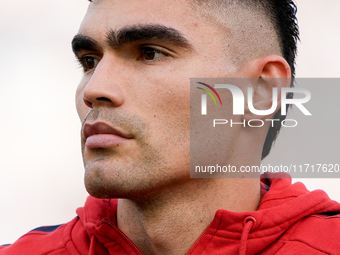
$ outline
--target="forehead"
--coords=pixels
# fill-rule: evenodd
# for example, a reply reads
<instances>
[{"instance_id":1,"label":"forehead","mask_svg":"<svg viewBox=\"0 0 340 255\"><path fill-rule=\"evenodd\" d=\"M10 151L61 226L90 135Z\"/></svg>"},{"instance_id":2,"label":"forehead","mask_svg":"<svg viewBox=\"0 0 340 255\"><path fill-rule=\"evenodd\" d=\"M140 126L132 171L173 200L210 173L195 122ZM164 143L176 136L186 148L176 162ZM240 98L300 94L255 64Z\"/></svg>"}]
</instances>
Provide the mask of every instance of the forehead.
<instances>
[{"instance_id":1,"label":"forehead","mask_svg":"<svg viewBox=\"0 0 340 255\"><path fill-rule=\"evenodd\" d=\"M189 39L194 40L198 34L204 33L207 37L212 36L216 37L219 33L206 24L199 13L190 6L187 0L108 0L94 0L90 5L78 33L92 36L97 38L102 37L110 30L116 31L126 27L145 24L160 24L167 27L171 27L179 31Z\"/></svg>"}]
</instances>

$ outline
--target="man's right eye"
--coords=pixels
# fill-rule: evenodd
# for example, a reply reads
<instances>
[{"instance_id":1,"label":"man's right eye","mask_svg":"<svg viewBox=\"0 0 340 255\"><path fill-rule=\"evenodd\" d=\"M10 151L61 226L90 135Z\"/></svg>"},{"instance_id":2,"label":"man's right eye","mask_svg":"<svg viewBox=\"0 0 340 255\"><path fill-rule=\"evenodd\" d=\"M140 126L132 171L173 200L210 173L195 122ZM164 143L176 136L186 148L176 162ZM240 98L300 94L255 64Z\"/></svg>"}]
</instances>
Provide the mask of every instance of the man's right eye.
<instances>
[{"instance_id":1,"label":"man's right eye","mask_svg":"<svg viewBox=\"0 0 340 255\"><path fill-rule=\"evenodd\" d=\"M91 70L95 69L99 62L99 60L97 58L89 56L84 56L86 57L83 57L79 60L81 65L83 68L84 72L91 71Z\"/></svg>"}]
</instances>

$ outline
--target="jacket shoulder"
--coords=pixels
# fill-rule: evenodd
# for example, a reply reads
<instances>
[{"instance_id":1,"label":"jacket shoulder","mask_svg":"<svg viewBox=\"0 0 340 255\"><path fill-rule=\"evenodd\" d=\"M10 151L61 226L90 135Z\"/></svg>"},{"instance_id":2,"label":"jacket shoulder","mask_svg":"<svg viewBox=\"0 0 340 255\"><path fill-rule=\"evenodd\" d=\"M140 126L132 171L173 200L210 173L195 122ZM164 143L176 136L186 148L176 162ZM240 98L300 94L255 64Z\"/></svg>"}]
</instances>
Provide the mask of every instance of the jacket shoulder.
<instances>
[{"instance_id":1,"label":"jacket shoulder","mask_svg":"<svg viewBox=\"0 0 340 255\"><path fill-rule=\"evenodd\" d=\"M340 237L340 213L320 214L311 215L300 220L287 230L281 241L281 248L274 254L339 254L340 248L339 235Z\"/></svg>"},{"instance_id":2,"label":"jacket shoulder","mask_svg":"<svg viewBox=\"0 0 340 255\"><path fill-rule=\"evenodd\" d=\"M53 255L80 254L75 246L71 236L72 233L79 223L79 218L77 217L68 223L61 225L56 226L52 226L40 227L33 230L24 235L11 245L0 246L0 255L14 255L18 254L33 255Z\"/></svg>"}]
</instances>

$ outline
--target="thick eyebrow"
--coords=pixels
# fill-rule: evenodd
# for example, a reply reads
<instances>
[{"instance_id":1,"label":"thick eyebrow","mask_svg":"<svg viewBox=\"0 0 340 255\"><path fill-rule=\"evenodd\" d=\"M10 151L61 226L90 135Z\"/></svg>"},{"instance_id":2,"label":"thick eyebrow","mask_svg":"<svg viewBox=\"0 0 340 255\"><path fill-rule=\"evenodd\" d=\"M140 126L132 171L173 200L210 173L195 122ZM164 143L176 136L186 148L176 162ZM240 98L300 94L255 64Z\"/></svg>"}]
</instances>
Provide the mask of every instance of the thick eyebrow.
<instances>
[{"instance_id":1,"label":"thick eyebrow","mask_svg":"<svg viewBox=\"0 0 340 255\"><path fill-rule=\"evenodd\" d=\"M75 54L76 54L82 50L97 51L99 51L101 48L99 43L93 39L89 37L84 35L79 34L75 36L72 41L72 49Z\"/></svg>"},{"instance_id":2,"label":"thick eyebrow","mask_svg":"<svg viewBox=\"0 0 340 255\"><path fill-rule=\"evenodd\" d=\"M107 43L113 48L119 48L127 44L139 41L154 41L172 44L188 50L193 50L193 46L189 42L179 31L173 28L162 25L156 24L148 24L146 25L135 25L120 29L118 31L110 30L107 35Z\"/></svg>"}]
</instances>

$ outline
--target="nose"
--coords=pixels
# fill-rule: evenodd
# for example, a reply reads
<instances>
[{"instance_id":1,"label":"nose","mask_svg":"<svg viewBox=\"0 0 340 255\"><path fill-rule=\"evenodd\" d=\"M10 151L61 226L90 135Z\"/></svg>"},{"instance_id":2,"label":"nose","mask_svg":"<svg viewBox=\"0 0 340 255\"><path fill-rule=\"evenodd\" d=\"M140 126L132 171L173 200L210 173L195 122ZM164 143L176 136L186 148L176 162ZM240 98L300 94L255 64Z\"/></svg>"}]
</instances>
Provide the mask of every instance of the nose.
<instances>
[{"instance_id":1,"label":"nose","mask_svg":"<svg viewBox=\"0 0 340 255\"><path fill-rule=\"evenodd\" d=\"M113 107L117 107L121 106L124 102L124 92L123 88L124 80L122 73L122 67L113 62L115 60L108 58L102 58L98 64L90 77L84 87L83 92L83 100L86 105L91 108L103 106L105 105Z\"/></svg>"}]
</instances>

